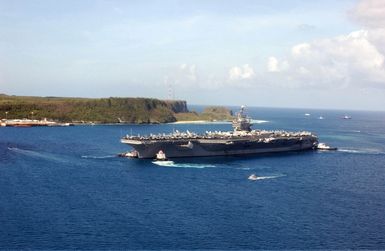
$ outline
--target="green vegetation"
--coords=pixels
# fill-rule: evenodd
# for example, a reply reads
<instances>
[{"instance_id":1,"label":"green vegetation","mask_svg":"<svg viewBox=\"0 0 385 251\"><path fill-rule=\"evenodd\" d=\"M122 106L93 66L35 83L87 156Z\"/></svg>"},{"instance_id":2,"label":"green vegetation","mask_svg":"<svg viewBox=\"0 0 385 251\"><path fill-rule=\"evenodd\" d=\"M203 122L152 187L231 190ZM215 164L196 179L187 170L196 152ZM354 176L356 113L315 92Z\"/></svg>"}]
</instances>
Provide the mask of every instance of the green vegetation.
<instances>
[{"instance_id":1,"label":"green vegetation","mask_svg":"<svg viewBox=\"0 0 385 251\"><path fill-rule=\"evenodd\" d=\"M212 107L209 107L205 108L203 112L199 114L200 113L194 112L187 112L179 113L175 114L177 121L198 121L202 120L207 121L230 121L234 118L233 117L232 111L224 107L221 107L216 106Z\"/></svg>"},{"instance_id":2,"label":"green vegetation","mask_svg":"<svg viewBox=\"0 0 385 251\"><path fill-rule=\"evenodd\" d=\"M222 107L212 107L206 108L202 114L188 111L186 101L165 101L156 99L144 98L103 98L99 99L79 98L45 97L31 97L0 95L0 118L17 119L27 118L32 119L47 119L61 122L110 123L164 123L185 120L232 120L231 111Z\"/></svg>"},{"instance_id":3,"label":"green vegetation","mask_svg":"<svg viewBox=\"0 0 385 251\"><path fill-rule=\"evenodd\" d=\"M120 122L131 123L159 123L172 122L176 121L175 113L180 112L187 112L186 101L163 101L155 99L143 98L107 98L97 99L75 98L45 97L27 97L0 95L0 117L7 117L11 119L31 118L36 119L41 119L46 118L63 122L85 122L108 123L116 123Z\"/></svg>"}]
</instances>

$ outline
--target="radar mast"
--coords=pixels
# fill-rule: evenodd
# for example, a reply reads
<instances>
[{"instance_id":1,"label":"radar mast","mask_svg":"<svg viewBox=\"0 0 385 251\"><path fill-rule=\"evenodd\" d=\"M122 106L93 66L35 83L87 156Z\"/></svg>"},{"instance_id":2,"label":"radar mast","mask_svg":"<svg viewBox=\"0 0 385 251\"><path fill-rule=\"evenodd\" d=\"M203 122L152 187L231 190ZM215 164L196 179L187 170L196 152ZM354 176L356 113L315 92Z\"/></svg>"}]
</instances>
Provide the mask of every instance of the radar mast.
<instances>
[{"instance_id":1,"label":"radar mast","mask_svg":"<svg viewBox=\"0 0 385 251\"><path fill-rule=\"evenodd\" d=\"M237 114L237 117L234 119L232 124L234 131L245 131L250 132L252 124L251 125L251 120L245 113L245 107L246 106L242 105L240 110Z\"/></svg>"}]
</instances>

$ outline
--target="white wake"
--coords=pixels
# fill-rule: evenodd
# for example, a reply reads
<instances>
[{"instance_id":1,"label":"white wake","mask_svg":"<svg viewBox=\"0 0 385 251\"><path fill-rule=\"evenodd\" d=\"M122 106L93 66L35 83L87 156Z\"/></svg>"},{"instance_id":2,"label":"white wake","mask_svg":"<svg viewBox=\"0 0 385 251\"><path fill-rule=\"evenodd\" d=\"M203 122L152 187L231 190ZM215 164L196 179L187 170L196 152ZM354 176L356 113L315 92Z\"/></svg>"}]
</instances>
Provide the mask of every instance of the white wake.
<instances>
[{"instance_id":1,"label":"white wake","mask_svg":"<svg viewBox=\"0 0 385 251\"><path fill-rule=\"evenodd\" d=\"M176 163L173 161L153 161L152 163L159 166L168 167L186 168L195 168L199 169L212 167L216 167L215 165L209 164L205 164L187 163Z\"/></svg>"},{"instance_id":2,"label":"white wake","mask_svg":"<svg viewBox=\"0 0 385 251\"><path fill-rule=\"evenodd\" d=\"M112 155L98 156L86 155L82 155L81 158L88 159L106 159L115 158L116 156L117 155Z\"/></svg>"},{"instance_id":3,"label":"white wake","mask_svg":"<svg viewBox=\"0 0 385 251\"><path fill-rule=\"evenodd\" d=\"M22 155L34 158L38 158L52 161L61 162L66 162L64 159L57 156L53 154L41 152L34 151L30 150L22 149L15 147L8 147L8 151L9 150L18 154L22 154Z\"/></svg>"},{"instance_id":4,"label":"white wake","mask_svg":"<svg viewBox=\"0 0 385 251\"><path fill-rule=\"evenodd\" d=\"M270 179L274 179L286 176L287 175L277 175L261 176L256 176L256 174L253 178L251 174L248 178L249 180L254 181L261 180Z\"/></svg>"},{"instance_id":5,"label":"white wake","mask_svg":"<svg viewBox=\"0 0 385 251\"><path fill-rule=\"evenodd\" d=\"M378 149L357 149L341 148L337 150L340 152L356 154L365 154L380 155L385 154L385 152Z\"/></svg>"}]
</instances>

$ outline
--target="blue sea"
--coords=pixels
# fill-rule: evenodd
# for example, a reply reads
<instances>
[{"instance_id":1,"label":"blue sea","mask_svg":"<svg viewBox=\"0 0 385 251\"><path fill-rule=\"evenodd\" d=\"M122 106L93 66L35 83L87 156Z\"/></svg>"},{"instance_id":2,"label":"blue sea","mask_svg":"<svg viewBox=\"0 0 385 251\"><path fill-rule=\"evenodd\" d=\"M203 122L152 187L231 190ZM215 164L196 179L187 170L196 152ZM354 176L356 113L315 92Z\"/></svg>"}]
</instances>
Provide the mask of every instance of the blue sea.
<instances>
[{"instance_id":1,"label":"blue sea","mask_svg":"<svg viewBox=\"0 0 385 251\"><path fill-rule=\"evenodd\" d=\"M242 249L385 249L385 112L377 112L290 109L248 108L248 113L255 121L254 129L308 130L318 135L321 142L338 147L338 151L312 151L270 154L242 157L186 158L174 159L174 164L166 166L158 165L151 160L118 158L115 154L130 150L129 146L120 143L120 138L127 134L169 133L173 130L203 132L207 130L231 130L231 124L99 125L93 126L14 128L0 128L0 249ZM252 173L264 178L253 181L247 179ZM340 119L345 115L352 116L350 120Z\"/></svg>"}]
</instances>

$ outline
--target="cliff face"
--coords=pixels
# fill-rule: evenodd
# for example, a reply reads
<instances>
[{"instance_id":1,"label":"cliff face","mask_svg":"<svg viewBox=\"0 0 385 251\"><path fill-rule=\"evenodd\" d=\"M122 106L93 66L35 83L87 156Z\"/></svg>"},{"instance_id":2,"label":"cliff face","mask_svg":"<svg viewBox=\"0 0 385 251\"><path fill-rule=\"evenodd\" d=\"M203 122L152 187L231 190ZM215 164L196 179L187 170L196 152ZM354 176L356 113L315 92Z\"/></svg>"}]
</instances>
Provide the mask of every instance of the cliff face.
<instances>
[{"instance_id":1,"label":"cliff face","mask_svg":"<svg viewBox=\"0 0 385 251\"><path fill-rule=\"evenodd\" d=\"M175 113L183 113L188 112L187 103L186 101L178 100L172 101L174 100L168 100L166 101L165 101L170 109Z\"/></svg>"},{"instance_id":2,"label":"cliff face","mask_svg":"<svg viewBox=\"0 0 385 251\"><path fill-rule=\"evenodd\" d=\"M176 121L174 114L183 111L187 111L187 106L186 101L164 101L156 99L142 98L108 98L96 99L74 98L42 97L23 97L2 95L0 98L0 117L4 118L6 115L9 119L24 118L42 119L46 118L66 122L78 122L83 121L87 122L112 123L122 122L129 123L163 123Z\"/></svg>"}]
</instances>

